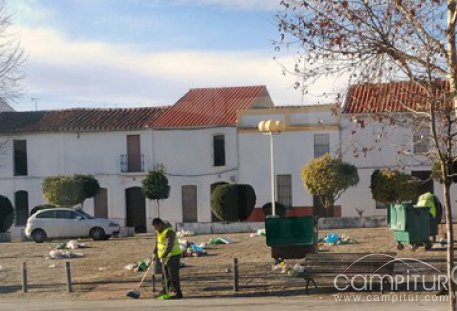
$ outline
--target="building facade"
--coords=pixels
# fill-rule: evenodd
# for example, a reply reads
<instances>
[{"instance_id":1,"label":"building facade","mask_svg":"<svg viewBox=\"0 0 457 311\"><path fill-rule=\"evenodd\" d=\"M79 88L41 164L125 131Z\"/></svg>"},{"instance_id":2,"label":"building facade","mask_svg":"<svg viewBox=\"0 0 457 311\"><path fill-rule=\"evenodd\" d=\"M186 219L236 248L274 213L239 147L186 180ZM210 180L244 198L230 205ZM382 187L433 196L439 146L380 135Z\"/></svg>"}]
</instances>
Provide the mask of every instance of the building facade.
<instances>
[{"instance_id":1,"label":"building facade","mask_svg":"<svg viewBox=\"0 0 457 311\"><path fill-rule=\"evenodd\" d=\"M428 179L431 165L424 159L415 159L398 153L398 145L411 145L412 150L417 147L411 130L392 128L365 119L364 93L351 88L343 106L323 105L287 107L275 106L265 86L192 89L172 106L157 108L107 109L77 109L57 111L17 112L8 111L0 113L0 194L9 198L16 210L13 235L24 226L30 210L35 206L44 203L41 187L42 180L47 176L77 174L94 174L103 189L96 197L85 201L84 210L98 217L107 217L125 226L135 227L136 232L152 231L151 220L158 216L173 222L209 222L215 220L210 209L211 192L219 185L229 183L245 183L253 186L257 196L256 208L248 220L263 221L262 205L270 201L270 165L269 138L257 131L257 124L262 120L282 120L286 125L285 131L273 137L275 150L274 157L277 201L290 207L289 215L317 215L331 217L366 215L386 215L385 207L372 199L369 187L372 171L381 168L401 168L424 180L423 190L431 190L441 196L439 185ZM337 202L333 211L326 211L321 208L318 199L306 192L300 177L300 169L311 159L321 156L329 153L357 166L360 178L359 186L349 188ZM159 164L164 165L171 189L169 198L157 204L144 198L140 185L148 171ZM381 130L385 137L378 137Z\"/></svg>"}]
</instances>

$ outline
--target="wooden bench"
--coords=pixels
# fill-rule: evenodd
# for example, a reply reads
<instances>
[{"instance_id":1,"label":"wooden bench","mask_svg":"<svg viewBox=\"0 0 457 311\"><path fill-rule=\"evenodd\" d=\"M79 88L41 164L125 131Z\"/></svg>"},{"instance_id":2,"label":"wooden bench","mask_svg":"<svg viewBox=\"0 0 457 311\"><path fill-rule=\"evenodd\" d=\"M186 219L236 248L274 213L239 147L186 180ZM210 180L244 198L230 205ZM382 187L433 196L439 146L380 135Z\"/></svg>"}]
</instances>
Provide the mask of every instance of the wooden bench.
<instances>
[{"instance_id":1,"label":"wooden bench","mask_svg":"<svg viewBox=\"0 0 457 311\"><path fill-rule=\"evenodd\" d=\"M315 280L318 277L331 277L335 278L339 275L343 275L349 278L361 275L365 277L372 276L372 280L378 277L379 281L388 282L388 278L380 278L379 276L390 275L391 277L394 273L394 263L390 263L395 257L397 253L382 253L378 254L364 253L330 253L308 254L301 265L305 267L305 272L298 273L297 277L303 278L306 283L306 293L309 293L309 284L312 283L316 289L317 287ZM381 292L384 290L381 285Z\"/></svg>"}]
</instances>

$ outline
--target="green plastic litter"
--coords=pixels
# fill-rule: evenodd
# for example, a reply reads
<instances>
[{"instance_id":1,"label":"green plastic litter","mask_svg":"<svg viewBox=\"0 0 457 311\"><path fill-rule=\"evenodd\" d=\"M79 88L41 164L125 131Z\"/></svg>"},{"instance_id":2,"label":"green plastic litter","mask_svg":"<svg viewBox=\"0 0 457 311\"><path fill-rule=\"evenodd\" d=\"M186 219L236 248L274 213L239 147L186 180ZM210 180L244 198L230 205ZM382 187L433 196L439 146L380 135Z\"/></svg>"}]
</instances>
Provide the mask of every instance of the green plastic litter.
<instances>
[{"instance_id":1,"label":"green plastic litter","mask_svg":"<svg viewBox=\"0 0 457 311\"><path fill-rule=\"evenodd\" d=\"M213 238L209 240L208 243L210 245L217 245L226 244L219 238Z\"/></svg>"},{"instance_id":2,"label":"green plastic litter","mask_svg":"<svg viewBox=\"0 0 457 311\"><path fill-rule=\"evenodd\" d=\"M171 298L172 297L168 294L164 294L156 298L159 300L167 300Z\"/></svg>"}]
</instances>

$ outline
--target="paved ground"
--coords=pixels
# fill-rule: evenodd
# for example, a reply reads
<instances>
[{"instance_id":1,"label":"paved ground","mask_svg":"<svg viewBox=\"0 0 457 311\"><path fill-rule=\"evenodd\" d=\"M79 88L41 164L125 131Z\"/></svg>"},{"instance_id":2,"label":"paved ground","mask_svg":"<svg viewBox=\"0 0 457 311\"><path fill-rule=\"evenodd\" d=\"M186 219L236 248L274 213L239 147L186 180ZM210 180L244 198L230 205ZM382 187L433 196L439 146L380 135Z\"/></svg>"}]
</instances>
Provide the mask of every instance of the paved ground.
<instances>
[{"instance_id":1,"label":"paved ground","mask_svg":"<svg viewBox=\"0 0 457 311\"><path fill-rule=\"evenodd\" d=\"M443 302L395 302L397 303L386 302L382 303L378 302L345 302L325 301L309 299L305 297L292 297L282 298L265 297L261 298L232 298L210 299L186 299L179 301L159 301L150 299L132 300L103 300L81 301L73 300L69 301L31 300L0 300L0 310L22 310L26 311L45 310L49 311L60 310L110 310L114 311L119 310L154 310L155 308L159 310L181 310L198 309L199 311L206 310L247 310L251 311L254 309L265 311L290 310L305 310L310 309L315 311L337 309L340 311L348 311L367 310L374 311L391 309L409 311L423 311L446 310L447 303Z\"/></svg>"}]
</instances>

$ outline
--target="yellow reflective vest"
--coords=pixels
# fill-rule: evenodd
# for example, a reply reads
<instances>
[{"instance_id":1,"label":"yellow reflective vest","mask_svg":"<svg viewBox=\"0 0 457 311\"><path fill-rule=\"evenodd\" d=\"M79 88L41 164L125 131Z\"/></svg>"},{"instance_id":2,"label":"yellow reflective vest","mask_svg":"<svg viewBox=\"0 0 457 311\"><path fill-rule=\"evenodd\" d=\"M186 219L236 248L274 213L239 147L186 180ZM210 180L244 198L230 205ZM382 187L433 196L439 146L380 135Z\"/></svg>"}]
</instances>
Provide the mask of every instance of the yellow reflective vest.
<instances>
[{"instance_id":1,"label":"yellow reflective vest","mask_svg":"<svg viewBox=\"0 0 457 311\"><path fill-rule=\"evenodd\" d=\"M418 200L416 206L419 207L429 207L430 213L435 219L436 217L436 213L437 213L435 204L434 200L434 196L432 193L428 192L423 194L418 198Z\"/></svg>"},{"instance_id":2,"label":"yellow reflective vest","mask_svg":"<svg viewBox=\"0 0 457 311\"><path fill-rule=\"evenodd\" d=\"M157 232L157 252L158 258L163 258L164 253L167 247L167 242L166 235L168 231L172 231L174 230L170 227L166 227L162 232ZM181 250L178 241L177 237L176 236L173 242L173 247L169 254L168 253L168 257L179 255L181 254Z\"/></svg>"}]
</instances>

